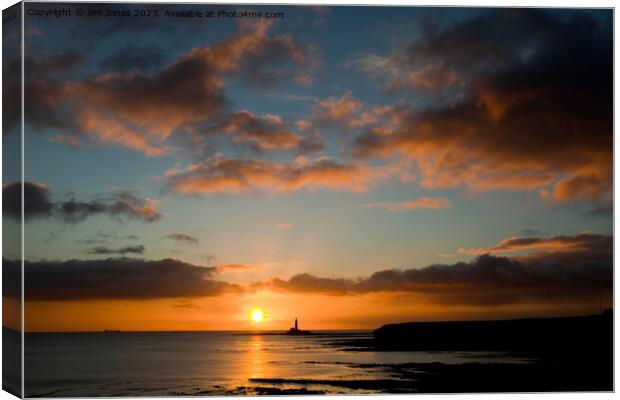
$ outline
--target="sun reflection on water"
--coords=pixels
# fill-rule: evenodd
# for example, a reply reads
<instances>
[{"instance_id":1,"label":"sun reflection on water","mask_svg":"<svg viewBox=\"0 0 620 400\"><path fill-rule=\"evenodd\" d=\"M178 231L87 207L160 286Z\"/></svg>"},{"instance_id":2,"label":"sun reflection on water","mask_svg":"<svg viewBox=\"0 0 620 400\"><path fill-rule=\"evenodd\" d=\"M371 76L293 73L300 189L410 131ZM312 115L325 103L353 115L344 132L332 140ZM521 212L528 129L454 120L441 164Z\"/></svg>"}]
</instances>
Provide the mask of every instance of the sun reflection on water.
<instances>
[{"instance_id":1,"label":"sun reflection on water","mask_svg":"<svg viewBox=\"0 0 620 400\"><path fill-rule=\"evenodd\" d=\"M252 335L250 341L247 354L247 360L245 364L248 366L249 370L245 375L249 378L254 378L265 377L267 372L267 365L264 344L264 338L260 335Z\"/></svg>"}]
</instances>

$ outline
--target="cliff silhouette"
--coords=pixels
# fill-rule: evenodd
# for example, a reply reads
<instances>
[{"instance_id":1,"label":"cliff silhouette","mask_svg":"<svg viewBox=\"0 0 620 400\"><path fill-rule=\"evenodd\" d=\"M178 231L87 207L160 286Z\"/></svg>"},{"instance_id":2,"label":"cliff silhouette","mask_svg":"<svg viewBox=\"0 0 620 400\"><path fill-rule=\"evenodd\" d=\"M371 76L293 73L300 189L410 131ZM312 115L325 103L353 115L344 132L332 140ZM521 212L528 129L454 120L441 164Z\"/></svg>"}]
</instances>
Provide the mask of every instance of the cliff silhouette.
<instances>
[{"instance_id":1,"label":"cliff silhouette","mask_svg":"<svg viewBox=\"0 0 620 400\"><path fill-rule=\"evenodd\" d=\"M613 347L613 314L611 308L601 314L575 317L535 318L504 320L429 322L410 322L384 325L374 331L374 346L380 349L435 351L468 350L496 350L533 352L582 351L610 352Z\"/></svg>"}]
</instances>

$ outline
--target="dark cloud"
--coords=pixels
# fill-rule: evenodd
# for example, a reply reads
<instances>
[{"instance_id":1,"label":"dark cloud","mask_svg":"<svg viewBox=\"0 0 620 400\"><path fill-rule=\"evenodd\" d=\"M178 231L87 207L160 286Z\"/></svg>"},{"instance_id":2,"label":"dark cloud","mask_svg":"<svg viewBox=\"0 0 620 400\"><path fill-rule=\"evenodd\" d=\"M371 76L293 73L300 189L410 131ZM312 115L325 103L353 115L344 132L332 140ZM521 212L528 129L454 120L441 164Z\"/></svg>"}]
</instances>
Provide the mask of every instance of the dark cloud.
<instances>
[{"instance_id":1,"label":"dark cloud","mask_svg":"<svg viewBox=\"0 0 620 400\"><path fill-rule=\"evenodd\" d=\"M109 255L116 254L120 255L131 254L143 254L145 250L145 245L136 245L134 246L128 246L117 248L111 248L104 246L100 246L89 249L86 252L86 254L102 255Z\"/></svg>"},{"instance_id":2,"label":"dark cloud","mask_svg":"<svg viewBox=\"0 0 620 400\"><path fill-rule=\"evenodd\" d=\"M24 95L27 100L24 109L24 117L26 122L37 129L51 128L62 129L74 129L74 125L71 111L67 107L59 106L61 103L60 99L65 99L68 95L67 87L61 81L60 75L84 62L84 58L80 53L71 51L43 54L36 57L29 56L24 59L25 78L24 87Z\"/></svg>"},{"instance_id":3,"label":"dark cloud","mask_svg":"<svg viewBox=\"0 0 620 400\"><path fill-rule=\"evenodd\" d=\"M238 264L201 267L171 259L152 261L139 259L115 258L88 261L80 260L25 262L26 300L133 299L144 299L215 296L223 293L262 289L287 292L335 295L354 295L370 293L401 293L418 294L437 304L492 306L515 304L573 301L596 304L600 299L611 295L613 288L613 237L588 233L572 237L555 237L554 242L562 240L571 246L535 247L529 255L515 257L502 257L484 254L471 261L452 264L437 264L417 269L391 269L379 271L367 277L355 279L331 277L321 277L306 273L296 275L287 280L276 278L254 284L245 289L236 285L211 279L223 270L245 270L257 266ZM20 262L3 260L3 278L10 279L20 272ZM17 289L8 288L7 294L14 297L18 295ZM541 238L528 238L528 242L546 240Z\"/></svg>"},{"instance_id":4,"label":"dark cloud","mask_svg":"<svg viewBox=\"0 0 620 400\"><path fill-rule=\"evenodd\" d=\"M2 97L3 101L2 112L2 136L7 135L16 131L15 127L19 127L21 116L21 77L22 33L21 12L18 7L13 6L12 10L6 9L2 12L6 16L11 14L15 16L11 21L7 21L3 26L2 51L3 62Z\"/></svg>"},{"instance_id":5,"label":"dark cloud","mask_svg":"<svg viewBox=\"0 0 620 400\"><path fill-rule=\"evenodd\" d=\"M72 199L68 201L57 203L57 214L64 220L70 222L78 222L95 215L102 214L117 218L135 219L144 222L154 222L161 219L162 215L156 209L156 202L151 199L143 199L135 197L131 192L121 191L117 191L98 199L87 202L79 201Z\"/></svg>"},{"instance_id":6,"label":"dark cloud","mask_svg":"<svg viewBox=\"0 0 620 400\"><path fill-rule=\"evenodd\" d=\"M107 72L149 71L160 66L164 61L164 57L161 51L152 46L144 46L132 44L117 50L112 54L100 62L101 69Z\"/></svg>"},{"instance_id":7,"label":"dark cloud","mask_svg":"<svg viewBox=\"0 0 620 400\"><path fill-rule=\"evenodd\" d=\"M215 268L197 266L172 259L166 259L154 261L140 259L120 258L109 258L97 260L80 260L25 262L25 297L27 301L112 300L142 300L172 298L185 298L215 296L230 292L240 292L241 288L236 285L211 279ZM9 277L20 273L20 262L3 259L3 272ZM4 294L14 298L18 296L17 287Z\"/></svg>"},{"instance_id":8,"label":"dark cloud","mask_svg":"<svg viewBox=\"0 0 620 400\"><path fill-rule=\"evenodd\" d=\"M117 191L92 201L80 201L73 199L66 201L53 202L50 198L50 192L46 185L24 181L24 213L25 219L56 217L66 222L78 222L95 215L104 215L121 219L133 219L145 222L153 222L159 220L162 216L157 210L155 200L138 198L130 192L124 191ZM16 219L21 219L21 184L17 182L3 185L3 212L9 217Z\"/></svg>"},{"instance_id":9,"label":"dark cloud","mask_svg":"<svg viewBox=\"0 0 620 400\"><path fill-rule=\"evenodd\" d=\"M416 160L421 174L420 184L432 188L465 186L476 191L496 189L523 190L537 189L543 197L557 202L574 201L606 202L612 195L612 146L613 58L611 14L607 9L589 13L580 10L502 9L485 12L474 18L439 29L429 29L402 53L393 57L392 64L410 74L416 74L423 68L435 68L454 75L458 85L444 85L447 91L429 107L400 113L401 123L390 132L369 130L357 139L354 150L360 157L391 157L398 154ZM400 89L411 92L412 84L402 84Z\"/></svg>"},{"instance_id":10,"label":"dark cloud","mask_svg":"<svg viewBox=\"0 0 620 400\"><path fill-rule=\"evenodd\" d=\"M604 203L596 205L585 213L590 216L601 217L609 217L613 216L614 207L613 205L613 201L609 201L608 203Z\"/></svg>"},{"instance_id":11,"label":"dark cloud","mask_svg":"<svg viewBox=\"0 0 620 400\"><path fill-rule=\"evenodd\" d=\"M309 154L321 152L325 148L325 143L323 138L320 133L316 132L314 134L307 136L303 137L298 146L298 154Z\"/></svg>"},{"instance_id":12,"label":"dark cloud","mask_svg":"<svg viewBox=\"0 0 620 400\"><path fill-rule=\"evenodd\" d=\"M111 241L126 240L136 240L140 238L136 235L132 234L128 235L119 235L115 232L111 232L97 231L92 237L78 240L78 242L85 244L91 245L98 244L105 244Z\"/></svg>"},{"instance_id":13,"label":"dark cloud","mask_svg":"<svg viewBox=\"0 0 620 400\"><path fill-rule=\"evenodd\" d=\"M200 243L198 242L200 241L196 238L184 233L183 233L178 232L167 235L166 237L177 242L183 243L186 244L191 244L191 245Z\"/></svg>"},{"instance_id":14,"label":"dark cloud","mask_svg":"<svg viewBox=\"0 0 620 400\"><path fill-rule=\"evenodd\" d=\"M43 54L36 57L24 56L24 95L27 100L24 110L24 118L26 122L37 128L51 127L56 128L65 128L70 126L70 117L62 107L58 107L58 101L65 93L63 84L59 82L58 74L71 69L84 61L80 53L72 51ZM5 134L12 132L21 122L21 97L22 93L21 76L21 54L12 54L11 57L7 56L4 66L5 70L5 76L10 77L3 86L3 104L7 104L3 110L3 129Z\"/></svg>"},{"instance_id":15,"label":"dark cloud","mask_svg":"<svg viewBox=\"0 0 620 400\"><path fill-rule=\"evenodd\" d=\"M433 302L449 304L484 305L488 306L539 301L575 300L596 301L602 295L609 295L613 288L613 254L612 237L598 235L585 246L562 251L539 252L529 256L510 258L484 254L470 262L461 262L454 264L438 264L418 269L399 270L395 269L379 271L366 278L354 279L318 277L310 274L298 274L287 280L275 278L267 282L256 284L255 287L294 292L321 293L334 295L359 294L377 292L412 292L429 296Z\"/></svg>"},{"instance_id":16,"label":"dark cloud","mask_svg":"<svg viewBox=\"0 0 620 400\"><path fill-rule=\"evenodd\" d=\"M612 244L611 237L606 235L593 234L588 232L586 232L572 236L536 237L511 237L503 240L493 247L466 249L462 248L458 251L463 254L481 255L482 254L509 253L523 251L546 251L577 252L587 250L596 250L601 253L611 248Z\"/></svg>"},{"instance_id":17,"label":"dark cloud","mask_svg":"<svg viewBox=\"0 0 620 400\"><path fill-rule=\"evenodd\" d=\"M215 255L209 254L204 254L199 256L204 265L212 265L216 263L217 258Z\"/></svg>"},{"instance_id":18,"label":"dark cloud","mask_svg":"<svg viewBox=\"0 0 620 400\"><path fill-rule=\"evenodd\" d=\"M24 215L25 219L49 216L53 212L55 205L49 200L49 190L45 185L31 182L23 182ZM15 182L3 186L3 214L9 217L20 220L22 213L22 186L21 182Z\"/></svg>"},{"instance_id":19,"label":"dark cloud","mask_svg":"<svg viewBox=\"0 0 620 400\"><path fill-rule=\"evenodd\" d=\"M244 53L240 61L238 70L242 78L253 84L261 86L273 86L283 81L293 80L302 84L309 84L313 82L313 73L320 63L320 55L318 49L311 45L296 43L291 35L282 34L269 37L266 36L252 48ZM261 22L258 27L265 30L272 24ZM254 29L250 24L250 29Z\"/></svg>"},{"instance_id":20,"label":"dark cloud","mask_svg":"<svg viewBox=\"0 0 620 400\"><path fill-rule=\"evenodd\" d=\"M292 127L299 124L284 119L278 115L272 114L258 115L246 110L239 110L211 120L187 125L175 132L175 138L177 143L184 147L189 148L200 157L210 154L215 154L219 148L226 146L246 154L248 149L252 154L262 156L265 152L286 151L294 152L298 155L303 155L320 152L324 147L324 141L320 133L316 131L300 134ZM298 131L304 130L297 126Z\"/></svg>"},{"instance_id":21,"label":"dark cloud","mask_svg":"<svg viewBox=\"0 0 620 400\"><path fill-rule=\"evenodd\" d=\"M241 110L228 115L222 120L206 128L201 134L206 136L219 135L230 135L234 144L250 146L253 150L260 152L268 150L288 150L297 148L302 140L302 137L294 133L288 128L286 123L278 116L269 114L264 116L256 115L249 111L245 110Z\"/></svg>"}]
</instances>

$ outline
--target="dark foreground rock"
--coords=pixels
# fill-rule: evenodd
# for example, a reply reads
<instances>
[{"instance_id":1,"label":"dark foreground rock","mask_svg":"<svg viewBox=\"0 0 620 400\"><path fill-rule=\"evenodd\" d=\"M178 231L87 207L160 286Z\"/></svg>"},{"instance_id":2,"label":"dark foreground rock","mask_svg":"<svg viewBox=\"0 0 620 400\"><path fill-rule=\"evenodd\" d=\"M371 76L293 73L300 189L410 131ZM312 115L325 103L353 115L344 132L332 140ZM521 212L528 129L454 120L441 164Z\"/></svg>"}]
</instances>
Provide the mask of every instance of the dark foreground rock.
<instances>
[{"instance_id":1,"label":"dark foreground rock","mask_svg":"<svg viewBox=\"0 0 620 400\"><path fill-rule=\"evenodd\" d=\"M611 309L602 314L578 317L517 319L513 320L440 322L414 322L385 325L374 331L374 339L373 346L375 350L451 351L463 350L474 351L562 352L604 352L613 349L613 319Z\"/></svg>"},{"instance_id":2,"label":"dark foreground rock","mask_svg":"<svg viewBox=\"0 0 620 400\"><path fill-rule=\"evenodd\" d=\"M277 388L293 385L302 388L308 386L314 387L327 386L349 390L360 390L378 393L483 393L530 392L609 391L613 390L612 376L601 374L600 368L595 365L583 365L579 368L572 364L543 361L539 363L523 364L493 363L472 363L458 364L424 363L357 365L352 368L376 369L389 373L390 379L304 379L264 378L249 379L251 383L272 385Z\"/></svg>"}]
</instances>

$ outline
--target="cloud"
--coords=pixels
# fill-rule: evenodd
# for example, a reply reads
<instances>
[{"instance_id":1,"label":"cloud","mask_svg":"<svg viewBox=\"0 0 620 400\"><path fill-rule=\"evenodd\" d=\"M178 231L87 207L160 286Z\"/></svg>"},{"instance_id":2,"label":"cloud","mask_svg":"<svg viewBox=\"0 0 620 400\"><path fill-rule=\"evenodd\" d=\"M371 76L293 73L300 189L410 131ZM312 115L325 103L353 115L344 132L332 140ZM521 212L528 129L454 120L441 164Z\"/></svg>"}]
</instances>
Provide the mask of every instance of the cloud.
<instances>
[{"instance_id":1,"label":"cloud","mask_svg":"<svg viewBox=\"0 0 620 400\"><path fill-rule=\"evenodd\" d=\"M139 71L147 71L159 66L163 63L164 59L162 52L151 45L145 46L130 44L115 51L100 62L99 67L107 72L114 71L120 72Z\"/></svg>"},{"instance_id":2,"label":"cloud","mask_svg":"<svg viewBox=\"0 0 620 400\"><path fill-rule=\"evenodd\" d=\"M337 296L376 293L409 293L422 295L431 302L439 304L490 307L502 305L565 301L598 302L599 297L610 295L613 289L613 237L585 233L571 237L564 237L564 241L582 244L569 246L553 245L530 247L534 252L520 257L501 257L486 253L469 262L459 262L452 264L436 264L421 268L380 270L369 276L355 279L340 277L322 277L307 273L298 274L288 279L274 278L245 287L214 279L215 275L225 271L244 271L265 266L265 264L224 264L208 267L201 267L171 259L153 261L140 259L116 258L93 260L42 261L25 263L26 301L44 300L129 299L137 300L215 296L226 293L265 290L289 293L323 294ZM3 278L9 281L21 275L19 261L4 259L3 264ZM7 289L6 296L19 298L19 285Z\"/></svg>"},{"instance_id":3,"label":"cloud","mask_svg":"<svg viewBox=\"0 0 620 400\"><path fill-rule=\"evenodd\" d=\"M274 226L278 229L285 230L291 229L293 226L292 224L286 223L279 223Z\"/></svg>"},{"instance_id":4,"label":"cloud","mask_svg":"<svg viewBox=\"0 0 620 400\"><path fill-rule=\"evenodd\" d=\"M398 102L393 105L370 105L363 102L353 96L352 92L348 91L340 97L332 97L316 100L310 111L311 117L311 121L301 120L295 121L300 130L307 130L312 127L319 128L331 126L335 126L344 132L348 132L355 129L364 129L372 126L380 131L384 129L388 130L392 128L400 116L399 112L402 106L401 102Z\"/></svg>"},{"instance_id":5,"label":"cloud","mask_svg":"<svg viewBox=\"0 0 620 400\"><path fill-rule=\"evenodd\" d=\"M417 75L420 85L441 88L443 94L423 108L401 109L397 125L391 129L366 130L355 139L354 150L359 158L385 158L402 157L414 160L420 173L420 185L430 189L462 187L475 192L490 190L539 190L543 197L555 202L606 202L612 195L612 39L611 26L601 13L575 13L528 9L514 10L493 10L442 28L429 28L399 54L389 57L391 66ZM457 77L458 86L451 80L430 78L429 65L440 75ZM412 94L411 84L393 88Z\"/></svg>"},{"instance_id":6,"label":"cloud","mask_svg":"<svg viewBox=\"0 0 620 400\"><path fill-rule=\"evenodd\" d=\"M259 268L260 268L266 265L263 264L220 264L215 266L217 272L231 271L235 271L235 272L251 270Z\"/></svg>"},{"instance_id":7,"label":"cloud","mask_svg":"<svg viewBox=\"0 0 620 400\"><path fill-rule=\"evenodd\" d=\"M141 151L148 155L159 156L169 151L165 141L177 127L189 122L209 119L222 112L226 102L217 63L213 58L217 56L208 48L201 48L185 54L160 71L149 74L135 72L131 73L111 73L81 82L68 88L70 99L80 103L75 105L78 128L74 134L78 137L85 135L91 139L122 146Z\"/></svg>"},{"instance_id":8,"label":"cloud","mask_svg":"<svg viewBox=\"0 0 620 400\"><path fill-rule=\"evenodd\" d=\"M420 198L398 202L392 202L370 203L363 204L362 207L367 208L379 208L394 212L421 209L435 209L450 208L452 205L449 200L442 198L419 197Z\"/></svg>"},{"instance_id":9,"label":"cloud","mask_svg":"<svg viewBox=\"0 0 620 400\"><path fill-rule=\"evenodd\" d=\"M388 81L385 87L386 91L391 92L404 88L414 89L425 94L434 94L443 93L443 89L447 87L453 87L459 84L459 78L454 70L447 69L442 64L435 61L427 59L416 62L412 62L405 54L404 57L402 52L393 54L387 58L376 54L368 53L357 54L345 64L350 67L355 67L369 74L380 81Z\"/></svg>"},{"instance_id":10,"label":"cloud","mask_svg":"<svg viewBox=\"0 0 620 400\"><path fill-rule=\"evenodd\" d=\"M288 192L303 189L315 190L324 188L331 189L340 189L360 192L365 191L377 182L397 178L408 182L413 178L401 169L401 165L386 165L376 167L364 164L342 164L329 158L321 158L311 161L305 158L300 158L291 163L245 158L234 159L214 158L207 161L191 165L181 170L176 168L166 172L164 177L167 182L167 189L173 192L188 194L239 193L263 190L269 192Z\"/></svg>"},{"instance_id":11,"label":"cloud","mask_svg":"<svg viewBox=\"0 0 620 400\"><path fill-rule=\"evenodd\" d=\"M97 199L89 201L80 201L73 199L55 202L50 199L50 192L46 185L38 183L24 182L24 216L26 220L41 218L57 217L66 222L79 222L95 215L106 215L113 218L138 220L144 222L153 222L158 220L163 216L156 210L157 200L148 198L137 198L131 192L118 190L108 194L102 195ZM3 211L7 216L18 220L21 219L21 182L15 182L3 186Z\"/></svg>"},{"instance_id":12,"label":"cloud","mask_svg":"<svg viewBox=\"0 0 620 400\"><path fill-rule=\"evenodd\" d=\"M25 219L49 216L56 206L49 199L49 191L46 185L38 183L23 182L24 215ZM3 211L4 215L20 220L22 213L22 185L20 181L3 185Z\"/></svg>"},{"instance_id":13,"label":"cloud","mask_svg":"<svg viewBox=\"0 0 620 400\"><path fill-rule=\"evenodd\" d=\"M228 115L225 120L214 125L209 128L206 133L223 133L232 135L234 142L238 144L250 144L256 151L275 150L288 150L297 148L303 138L289 130L281 117L272 114L268 114L264 116L258 116L246 110L241 110Z\"/></svg>"},{"instance_id":14,"label":"cloud","mask_svg":"<svg viewBox=\"0 0 620 400\"><path fill-rule=\"evenodd\" d=\"M614 205L613 204L613 200L612 200L607 203L604 203L596 205L587 212L587 215L601 217L608 217L613 216Z\"/></svg>"},{"instance_id":15,"label":"cloud","mask_svg":"<svg viewBox=\"0 0 620 400\"><path fill-rule=\"evenodd\" d=\"M163 216L156 210L157 200L148 198L137 198L131 192L125 191L117 191L110 194L104 195L99 199L86 202L80 201L72 200L57 203L57 209L56 213L64 220L70 222L78 222L95 215L102 214L121 219L125 218L137 220L144 222L154 222L159 220Z\"/></svg>"},{"instance_id":16,"label":"cloud","mask_svg":"<svg viewBox=\"0 0 620 400\"><path fill-rule=\"evenodd\" d=\"M282 81L292 80L300 84L306 85L312 83L314 70L321 64L321 56L318 48L311 45L295 42L290 34L283 34L270 36L266 33L273 21L262 20L256 21L245 20L240 22L239 32L253 35L252 40L242 40L237 47L241 51L238 64L235 70L239 72L241 77L252 84L263 86L270 86Z\"/></svg>"},{"instance_id":17,"label":"cloud","mask_svg":"<svg viewBox=\"0 0 620 400\"><path fill-rule=\"evenodd\" d=\"M181 143L185 146L191 145L192 151L200 157L213 152L223 145L228 145L233 148L242 150L249 149L255 154L261 155L266 152L283 151L289 151L302 155L319 152L324 148L324 141L319 131L314 130L303 135L295 132L292 128L296 127L298 131L304 131L297 122L293 123L284 119L279 115L273 114L257 115L248 110L240 110L220 117L212 121L206 121L187 125L180 131L176 133L177 142Z\"/></svg>"},{"instance_id":18,"label":"cloud","mask_svg":"<svg viewBox=\"0 0 620 400\"><path fill-rule=\"evenodd\" d=\"M86 300L146 300L172 298L184 298L216 296L231 292L241 292L242 288L237 285L211 279L215 272L214 268L197 266L173 259L149 260L126 258L109 258L95 260L40 261L36 262L26 261L24 269L26 284L25 295L26 301L63 301ZM3 259L3 270L9 277L20 272L20 262ZM18 298L17 288L10 288L6 295L13 298Z\"/></svg>"},{"instance_id":19,"label":"cloud","mask_svg":"<svg viewBox=\"0 0 620 400\"><path fill-rule=\"evenodd\" d=\"M160 156L169 152L174 148L168 139L178 130L193 124L239 118L236 114L228 115L227 108L229 104L224 92L224 80L229 77L238 77L263 84L280 81L286 77L306 81L310 80L309 72L314 63L310 46L296 44L289 35L270 36L267 32L271 21L240 21L238 32L228 39L208 46L195 48L156 70L146 70L141 66L151 65L156 55L150 52L122 49L110 59L104 60L105 65L112 64L123 68L74 82L64 82L58 77L34 81L40 85L28 93L29 103L42 105L36 109L50 108L40 115L55 115L64 110L71 110L62 120L60 127L52 124L53 120L42 121L41 127L64 128L53 139L76 146L87 140L117 145L140 151L150 156ZM265 146L273 142L258 142Z\"/></svg>"},{"instance_id":20,"label":"cloud","mask_svg":"<svg viewBox=\"0 0 620 400\"><path fill-rule=\"evenodd\" d=\"M136 245L134 246L127 246L115 249L104 246L100 246L88 249L85 254L103 255L107 255L116 254L120 255L131 254L143 254L145 250L145 245Z\"/></svg>"},{"instance_id":21,"label":"cloud","mask_svg":"<svg viewBox=\"0 0 620 400\"><path fill-rule=\"evenodd\" d=\"M403 68L398 62L387 57L372 53L357 53L350 58L344 65L349 68L353 67L365 72L375 78L380 78L383 80L393 81L406 73L402 71Z\"/></svg>"},{"instance_id":22,"label":"cloud","mask_svg":"<svg viewBox=\"0 0 620 400\"><path fill-rule=\"evenodd\" d=\"M461 248L457 251L462 254L477 255L486 254L509 253L521 251L560 251L564 252L569 251L573 252L587 250L596 247L603 249L610 244L610 236L599 235L586 232L575 236L558 236L545 238L541 237L513 237L502 240L497 245L486 248L479 248L469 249Z\"/></svg>"},{"instance_id":23,"label":"cloud","mask_svg":"<svg viewBox=\"0 0 620 400\"><path fill-rule=\"evenodd\" d=\"M320 152L324 149L325 145L324 140L322 136L319 131L315 131L311 134L307 135L303 137L299 144L297 148L297 153L300 155L307 155Z\"/></svg>"},{"instance_id":24,"label":"cloud","mask_svg":"<svg viewBox=\"0 0 620 400\"><path fill-rule=\"evenodd\" d=\"M64 95L64 85L56 78L57 74L68 71L84 62L84 57L79 53L72 51L67 52L40 54L36 57L24 56L24 97L27 98L28 112L24 115L26 123L36 128L45 128L50 127L60 129L70 127L70 113L61 108L57 107L59 98ZM3 85L3 99L5 99L6 109L3 113L3 129L5 134L17 131L13 128L18 127L21 120L21 113L20 102L22 89L20 80L16 79ZM7 76L21 76L21 54L17 53L12 58L8 57L5 65Z\"/></svg>"},{"instance_id":25,"label":"cloud","mask_svg":"<svg viewBox=\"0 0 620 400\"><path fill-rule=\"evenodd\" d=\"M200 258L203 263L210 266L214 264L216 262L217 258L215 255L209 254L202 254L204 255L200 255Z\"/></svg>"},{"instance_id":26,"label":"cloud","mask_svg":"<svg viewBox=\"0 0 620 400\"><path fill-rule=\"evenodd\" d=\"M611 294L613 287L613 248L611 236L591 235L597 237L581 247L566 247L554 252L541 252L525 257L509 258L484 254L470 262L460 262L453 264L437 264L418 269L394 269L379 271L368 277L356 279L321 277L306 273L296 275L286 280L276 278L253 285L258 289L266 289L286 292L315 293L334 295L358 294L384 292L409 292L427 295L434 302L445 304L476 305L489 306L540 301L559 301L568 297L585 301L594 301L602 294ZM581 235L572 238L577 241Z\"/></svg>"},{"instance_id":27,"label":"cloud","mask_svg":"<svg viewBox=\"0 0 620 400\"><path fill-rule=\"evenodd\" d=\"M99 230L92 237L83 239L79 239L78 242L85 244L91 245L98 244L106 244L112 241L116 241L120 240L124 241L129 240L136 240L140 238L136 235L132 234L126 235L119 235L115 232L106 232Z\"/></svg>"},{"instance_id":28,"label":"cloud","mask_svg":"<svg viewBox=\"0 0 620 400\"><path fill-rule=\"evenodd\" d=\"M299 120L295 121L295 124L300 131L305 131L310 129L312 125L311 124L311 123L305 120Z\"/></svg>"},{"instance_id":29,"label":"cloud","mask_svg":"<svg viewBox=\"0 0 620 400\"><path fill-rule=\"evenodd\" d=\"M331 97L323 100L319 100L315 103L313 111L315 123L323 124L332 123L339 123L347 125L352 118L354 114L360 110L362 105L358 100L354 98L351 92L349 91L339 98Z\"/></svg>"},{"instance_id":30,"label":"cloud","mask_svg":"<svg viewBox=\"0 0 620 400\"><path fill-rule=\"evenodd\" d=\"M193 245L199 243L198 239L187 234L179 232L178 232L167 235L166 237L177 242L187 244Z\"/></svg>"},{"instance_id":31,"label":"cloud","mask_svg":"<svg viewBox=\"0 0 620 400\"><path fill-rule=\"evenodd\" d=\"M435 89L441 87L447 86L456 83L458 79L454 72L444 70L436 65L430 64L426 64L412 71L403 79L397 80L391 84L396 87L403 85L410 85L415 88Z\"/></svg>"}]
</instances>

